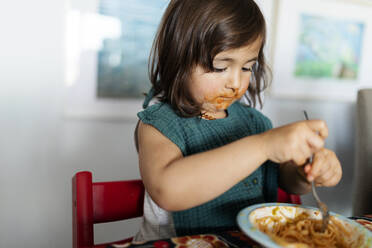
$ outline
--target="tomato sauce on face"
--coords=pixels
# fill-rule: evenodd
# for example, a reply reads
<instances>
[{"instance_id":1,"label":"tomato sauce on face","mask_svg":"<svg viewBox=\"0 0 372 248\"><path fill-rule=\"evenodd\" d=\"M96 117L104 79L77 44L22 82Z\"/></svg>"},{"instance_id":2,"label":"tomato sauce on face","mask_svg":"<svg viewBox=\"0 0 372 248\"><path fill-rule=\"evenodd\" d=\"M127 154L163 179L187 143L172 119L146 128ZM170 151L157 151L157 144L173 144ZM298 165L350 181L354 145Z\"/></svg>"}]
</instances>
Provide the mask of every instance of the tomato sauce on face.
<instances>
[{"instance_id":1,"label":"tomato sauce on face","mask_svg":"<svg viewBox=\"0 0 372 248\"><path fill-rule=\"evenodd\" d=\"M236 100L240 99L243 95L246 92L242 90L240 91L235 92L237 93L229 94L221 94L209 96L205 96L204 99L206 102L214 106L218 110L226 109Z\"/></svg>"}]
</instances>

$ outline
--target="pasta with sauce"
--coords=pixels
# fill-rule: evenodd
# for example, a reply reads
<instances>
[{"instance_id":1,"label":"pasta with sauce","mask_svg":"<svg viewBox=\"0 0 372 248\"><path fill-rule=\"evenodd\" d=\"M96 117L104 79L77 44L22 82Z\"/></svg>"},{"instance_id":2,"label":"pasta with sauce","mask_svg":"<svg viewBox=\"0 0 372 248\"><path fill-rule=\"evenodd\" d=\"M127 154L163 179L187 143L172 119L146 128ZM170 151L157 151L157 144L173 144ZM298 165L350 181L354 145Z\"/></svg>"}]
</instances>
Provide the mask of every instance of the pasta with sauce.
<instances>
[{"instance_id":1,"label":"pasta with sauce","mask_svg":"<svg viewBox=\"0 0 372 248\"><path fill-rule=\"evenodd\" d=\"M356 239L351 239L352 233L342 223L342 222L331 216L329 224L324 233L320 231L322 223L321 220L311 219L306 212L303 212L293 218L285 217L285 221L280 221L283 219L278 216L268 216L256 219L256 223L259 230L265 233L278 244L284 247L306 248L310 247L329 248L352 248L361 247L363 240L363 235L361 235Z\"/></svg>"}]
</instances>

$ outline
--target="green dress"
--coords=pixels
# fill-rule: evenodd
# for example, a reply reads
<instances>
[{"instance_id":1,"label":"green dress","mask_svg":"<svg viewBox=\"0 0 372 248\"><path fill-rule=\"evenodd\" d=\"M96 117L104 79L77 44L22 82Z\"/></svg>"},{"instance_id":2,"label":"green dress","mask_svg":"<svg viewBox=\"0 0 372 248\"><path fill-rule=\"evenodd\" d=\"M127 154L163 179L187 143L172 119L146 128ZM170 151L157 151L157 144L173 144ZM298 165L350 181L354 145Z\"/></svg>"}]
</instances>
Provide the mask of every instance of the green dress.
<instances>
[{"instance_id":1,"label":"green dress","mask_svg":"<svg viewBox=\"0 0 372 248\"><path fill-rule=\"evenodd\" d=\"M272 128L270 120L258 111L239 102L236 102L227 109L228 114L226 118L213 120L206 120L199 117L186 118L178 116L168 103L158 103L153 105L138 113L138 116L142 122L153 126L178 146L184 157L197 153L210 150L230 143L244 137L260 133ZM269 161L267 161L249 176L218 197L210 201L187 210L172 212L173 220L177 236L211 232L235 229L237 228L236 217L239 211L245 207L254 204L268 202L275 202L277 198L278 178L278 164ZM234 166L233 163L228 166Z\"/></svg>"}]
</instances>

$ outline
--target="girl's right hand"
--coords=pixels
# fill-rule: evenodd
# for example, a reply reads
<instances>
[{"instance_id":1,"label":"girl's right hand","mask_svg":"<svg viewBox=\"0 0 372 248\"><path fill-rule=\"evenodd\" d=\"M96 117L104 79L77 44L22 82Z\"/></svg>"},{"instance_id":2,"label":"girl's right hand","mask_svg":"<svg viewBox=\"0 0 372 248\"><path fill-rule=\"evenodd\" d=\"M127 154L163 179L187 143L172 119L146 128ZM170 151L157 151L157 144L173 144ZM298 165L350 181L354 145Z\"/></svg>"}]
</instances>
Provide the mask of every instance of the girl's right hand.
<instances>
[{"instance_id":1,"label":"girl's right hand","mask_svg":"<svg viewBox=\"0 0 372 248\"><path fill-rule=\"evenodd\" d=\"M277 163L282 163L292 161L298 165L303 165L312 154L324 147L324 140L328 135L328 129L325 122L321 120L309 120L307 121L303 121L297 122L276 128L270 130L262 134L264 143L264 151L266 154L268 159Z\"/></svg>"}]
</instances>

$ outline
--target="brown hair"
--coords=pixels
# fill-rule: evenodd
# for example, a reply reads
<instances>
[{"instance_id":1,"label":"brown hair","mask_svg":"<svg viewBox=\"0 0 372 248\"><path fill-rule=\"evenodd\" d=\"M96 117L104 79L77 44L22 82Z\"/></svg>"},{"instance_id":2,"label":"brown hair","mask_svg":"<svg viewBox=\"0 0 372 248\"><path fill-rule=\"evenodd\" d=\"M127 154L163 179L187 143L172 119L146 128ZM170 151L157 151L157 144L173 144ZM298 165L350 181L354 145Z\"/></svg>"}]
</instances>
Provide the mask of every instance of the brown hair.
<instances>
[{"instance_id":1,"label":"brown hair","mask_svg":"<svg viewBox=\"0 0 372 248\"><path fill-rule=\"evenodd\" d=\"M246 94L249 105L256 106L257 98L262 108L262 101L259 94L268 86L265 60L263 50L266 38L265 20L259 8L253 0L171 0L164 14L153 44L149 64L150 80L153 86L154 94L160 101L169 103L178 114L187 117L199 115L201 110L200 106L194 99L190 93L188 84L192 70L196 65L200 65L207 71L213 71L213 59L220 52L248 45L260 38L262 42L258 57L258 62L253 69L252 79Z\"/></svg>"}]
</instances>

